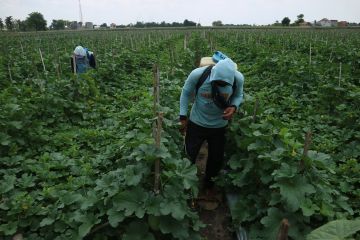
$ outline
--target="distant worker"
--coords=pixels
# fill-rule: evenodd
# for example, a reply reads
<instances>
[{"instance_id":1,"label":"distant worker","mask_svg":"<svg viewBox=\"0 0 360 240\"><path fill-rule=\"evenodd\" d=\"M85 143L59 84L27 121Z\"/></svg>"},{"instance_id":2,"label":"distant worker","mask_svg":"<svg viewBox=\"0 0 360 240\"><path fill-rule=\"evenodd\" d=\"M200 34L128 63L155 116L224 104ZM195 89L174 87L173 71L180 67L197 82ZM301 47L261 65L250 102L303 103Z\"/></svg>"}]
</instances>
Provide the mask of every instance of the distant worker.
<instances>
[{"instance_id":1,"label":"distant worker","mask_svg":"<svg viewBox=\"0 0 360 240\"><path fill-rule=\"evenodd\" d=\"M90 68L96 68L96 63L94 53L88 50L88 49L81 46L77 46L75 49L71 58L71 64L72 72L77 73L84 73Z\"/></svg>"}]
</instances>

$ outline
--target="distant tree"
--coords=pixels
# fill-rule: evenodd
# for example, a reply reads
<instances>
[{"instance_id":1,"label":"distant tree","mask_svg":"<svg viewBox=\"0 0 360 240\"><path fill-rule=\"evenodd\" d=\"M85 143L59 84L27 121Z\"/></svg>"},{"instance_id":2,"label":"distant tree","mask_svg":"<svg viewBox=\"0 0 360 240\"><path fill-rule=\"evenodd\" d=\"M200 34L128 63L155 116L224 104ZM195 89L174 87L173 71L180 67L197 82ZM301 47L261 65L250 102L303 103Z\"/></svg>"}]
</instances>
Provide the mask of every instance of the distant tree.
<instances>
[{"instance_id":1,"label":"distant tree","mask_svg":"<svg viewBox=\"0 0 360 240\"><path fill-rule=\"evenodd\" d=\"M5 23L7 30L12 31L14 27L12 16L8 16L7 18L6 16Z\"/></svg>"},{"instance_id":2,"label":"distant tree","mask_svg":"<svg viewBox=\"0 0 360 240\"><path fill-rule=\"evenodd\" d=\"M17 19L14 19L13 22L13 28L15 31L19 31L20 29L21 20Z\"/></svg>"},{"instance_id":3,"label":"distant tree","mask_svg":"<svg viewBox=\"0 0 360 240\"><path fill-rule=\"evenodd\" d=\"M134 27L139 28L144 28L145 26L146 25L142 22L138 22L140 21L136 22L136 25L135 23Z\"/></svg>"},{"instance_id":4,"label":"distant tree","mask_svg":"<svg viewBox=\"0 0 360 240\"><path fill-rule=\"evenodd\" d=\"M65 28L66 21L59 19L61 20L57 20L53 19L52 22L52 24L50 26L51 29L56 30L64 30Z\"/></svg>"},{"instance_id":5,"label":"distant tree","mask_svg":"<svg viewBox=\"0 0 360 240\"><path fill-rule=\"evenodd\" d=\"M17 20L18 30L21 31L27 31L28 27L27 26L27 22L25 21Z\"/></svg>"},{"instance_id":6,"label":"distant tree","mask_svg":"<svg viewBox=\"0 0 360 240\"><path fill-rule=\"evenodd\" d=\"M291 21L288 17L284 17L281 23L283 26L289 26L289 25Z\"/></svg>"},{"instance_id":7,"label":"distant tree","mask_svg":"<svg viewBox=\"0 0 360 240\"><path fill-rule=\"evenodd\" d=\"M182 23L174 22L170 25L173 27L180 27L184 25Z\"/></svg>"},{"instance_id":8,"label":"distant tree","mask_svg":"<svg viewBox=\"0 0 360 240\"><path fill-rule=\"evenodd\" d=\"M304 19L304 14L300 14L297 16L297 20L295 22L296 25L300 25L298 24L303 23L305 22Z\"/></svg>"},{"instance_id":9,"label":"distant tree","mask_svg":"<svg viewBox=\"0 0 360 240\"><path fill-rule=\"evenodd\" d=\"M2 31L4 28L4 24L2 18L0 18L0 30Z\"/></svg>"},{"instance_id":10,"label":"distant tree","mask_svg":"<svg viewBox=\"0 0 360 240\"><path fill-rule=\"evenodd\" d=\"M183 24L185 27L190 26L196 26L196 23L192 21L190 21L186 19L185 19L183 23Z\"/></svg>"},{"instance_id":11,"label":"distant tree","mask_svg":"<svg viewBox=\"0 0 360 240\"><path fill-rule=\"evenodd\" d=\"M106 23L104 23L100 25L101 26L99 27L106 28L108 27Z\"/></svg>"},{"instance_id":12,"label":"distant tree","mask_svg":"<svg viewBox=\"0 0 360 240\"><path fill-rule=\"evenodd\" d=\"M47 23L42 14L38 12L33 12L31 13L30 13L26 20L27 25L29 29L30 30L41 31L45 31Z\"/></svg>"},{"instance_id":13,"label":"distant tree","mask_svg":"<svg viewBox=\"0 0 360 240\"><path fill-rule=\"evenodd\" d=\"M223 25L222 21L218 20L217 21L213 21L212 24L212 26L215 26L213 27L218 26L223 26Z\"/></svg>"},{"instance_id":14,"label":"distant tree","mask_svg":"<svg viewBox=\"0 0 360 240\"><path fill-rule=\"evenodd\" d=\"M272 26L281 26L281 22L280 24L278 20L276 20L275 23L272 24Z\"/></svg>"}]
</instances>

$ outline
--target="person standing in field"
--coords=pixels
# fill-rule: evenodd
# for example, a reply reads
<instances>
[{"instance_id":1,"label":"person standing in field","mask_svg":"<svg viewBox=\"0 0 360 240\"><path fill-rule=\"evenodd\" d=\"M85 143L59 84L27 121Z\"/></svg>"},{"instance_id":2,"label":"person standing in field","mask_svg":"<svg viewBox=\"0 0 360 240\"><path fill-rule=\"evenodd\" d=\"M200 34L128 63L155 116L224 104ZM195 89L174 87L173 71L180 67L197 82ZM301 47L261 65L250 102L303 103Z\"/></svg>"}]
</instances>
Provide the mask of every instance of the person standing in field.
<instances>
[{"instance_id":1,"label":"person standing in field","mask_svg":"<svg viewBox=\"0 0 360 240\"><path fill-rule=\"evenodd\" d=\"M181 126L180 130L185 137L185 150L192 163L195 163L198 154L202 144L206 140L208 143L208 158L206 168L204 183L203 184L206 191L211 192L214 188L213 177L217 176L224 164L225 133L228 122L239 107L243 99L243 92L244 76L240 72L236 70L236 65L229 57L224 59L220 59L213 67L201 67L197 68L190 73L182 89L180 100L180 122ZM188 106L193 97L195 97L189 119L187 116Z\"/></svg>"},{"instance_id":2,"label":"person standing in field","mask_svg":"<svg viewBox=\"0 0 360 240\"><path fill-rule=\"evenodd\" d=\"M94 53L88 50L88 49L81 46L77 46L75 49L71 58L71 64L72 72L79 74L80 73L85 73L88 69L92 68L96 69L96 63Z\"/></svg>"}]
</instances>

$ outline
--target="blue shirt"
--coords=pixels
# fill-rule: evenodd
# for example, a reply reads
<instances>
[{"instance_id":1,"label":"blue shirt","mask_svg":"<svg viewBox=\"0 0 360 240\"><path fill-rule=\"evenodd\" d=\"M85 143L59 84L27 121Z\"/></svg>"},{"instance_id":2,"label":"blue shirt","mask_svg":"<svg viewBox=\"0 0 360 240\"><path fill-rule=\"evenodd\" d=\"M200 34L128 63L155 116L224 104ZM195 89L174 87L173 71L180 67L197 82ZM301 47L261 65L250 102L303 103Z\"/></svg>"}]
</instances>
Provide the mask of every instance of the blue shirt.
<instances>
[{"instance_id":1,"label":"blue shirt","mask_svg":"<svg viewBox=\"0 0 360 240\"><path fill-rule=\"evenodd\" d=\"M235 70L230 70L223 66L219 65L220 61L212 70L210 75L200 87L196 96L195 95L196 85L207 66L198 68L192 71L185 82L182 91L180 99L180 115L187 116L189 102L195 97L194 103L190 113L190 120L198 125L209 128L219 128L224 127L228 124L228 120L224 120L222 117L224 110L215 105L211 93L211 82L217 80L221 80L229 83L223 87L219 87L220 94L222 94L227 100L231 95L231 100L230 105L235 105L238 109L243 99L243 92L244 76L239 72ZM236 88L234 94L232 86L234 80L236 83ZM230 64L228 63L224 64L221 65Z\"/></svg>"}]
</instances>

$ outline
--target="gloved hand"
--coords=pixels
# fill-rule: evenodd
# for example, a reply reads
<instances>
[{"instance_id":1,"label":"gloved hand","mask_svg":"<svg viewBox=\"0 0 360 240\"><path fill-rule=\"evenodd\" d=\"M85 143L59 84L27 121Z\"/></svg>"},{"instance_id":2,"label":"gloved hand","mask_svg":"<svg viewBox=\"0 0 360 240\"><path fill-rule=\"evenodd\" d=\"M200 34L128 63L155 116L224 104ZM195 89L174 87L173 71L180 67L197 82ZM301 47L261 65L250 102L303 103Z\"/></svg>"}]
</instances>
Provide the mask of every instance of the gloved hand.
<instances>
[{"instance_id":1,"label":"gloved hand","mask_svg":"<svg viewBox=\"0 0 360 240\"><path fill-rule=\"evenodd\" d=\"M185 135L186 133L187 125L187 121L189 120L185 119L180 119L180 128L179 130L182 135Z\"/></svg>"},{"instance_id":2,"label":"gloved hand","mask_svg":"<svg viewBox=\"0 0 360 240\"><path fill-rule=\"evenodd\" d=\"M223 114L222 118L223 116L223 119L228 120L230 120L235 112L236 111L236 107L234 106L229 106L231 107L227 107L224 111Z\"/></svg>"}]
</instances>

